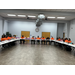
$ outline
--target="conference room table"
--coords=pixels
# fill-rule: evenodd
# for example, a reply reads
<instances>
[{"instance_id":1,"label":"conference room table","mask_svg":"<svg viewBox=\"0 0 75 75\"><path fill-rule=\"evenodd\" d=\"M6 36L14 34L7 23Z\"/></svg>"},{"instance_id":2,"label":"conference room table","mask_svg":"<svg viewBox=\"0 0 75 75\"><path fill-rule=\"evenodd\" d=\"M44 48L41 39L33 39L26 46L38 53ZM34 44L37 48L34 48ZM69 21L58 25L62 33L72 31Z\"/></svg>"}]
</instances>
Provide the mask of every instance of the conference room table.
<instances>
[{"instance_id":1,"label":"conference room table","mask_svg":"<svg viewBox=\"0 0 75 75\"><path fill-rule=\"evenodd\" d=\"M75 45L67 43L62 41L54 40L49 39L50 43L52 40L52 42L61 44L62 45L70 46L73 52L74 51L75 53ZM17 39L13 39L0 42L0 46L3 46L1 45L5 44L16 41L20 41L21 38L15 38ZM40 43L43 39L36 39L24 38L24 40L31 40L29 41L34 40L36 40L34 41L40 40ZM44 39L46 41L48 39Z\"/></svg>"},{"instance_id":2,"label":"conference room table","mask_svg":"<svg viewBox=\"0 0 75 75\"><path fill-rule=\"evenodd\" d=\"M67 43L62 41L52 40L50 39L49 41L57 42L58 43L70 46L75 48L75 45ZM13 39L0 42L0 45L8 43L15 41L17 41L21 39L22 38L16 38L18 39ZM36 39L24 38L24 40L38 40L42 41L43 40L48 40L46 39Z\"/></svg>"},{"instance_id":3,"label":"conference room table","mask_svg":"<svg viewBox=\"0 0 75 75\"><path fill-rule=\"evenodd\" d=\"M48 39L48 40L54 42L66 45L70 46L75 47L75 45L72 45L72 44L61 41ZM34 39L26 38L22 38L25 40L36 40L34 41L41 40L39 41L45 40L46 42L47 39ZM22 39L21 37L20 39Z\"/></svg>"},{"instance_id":4,"label":"conference room table","mask_svg":"<svg viewBox=\"0 0 75 75\"><path fill-rule=\"evenodd\" d=\"M7 40L0 42L0 48L3 44L7 44L13 42L19 41L21 39L17 38L19 39L15 39Z\"/></svg>"},{"instance_id":5,"label":"conference room table","mask_svg":"<svg viewBox=\"0 0 75 75\"><path fill-rule=\"evenodd\" d=\"M50 42L54 42L54 45L56 43L60 44L64 46L65 45L66 46L70 46L73 52L74 51L75 53L75 45L68 43L62 41L54 40L49 39ZM40 43L43 39L36 39L24 38L26 40L36 40L34 41L40 40ZM44 39L46 41L48 39ZM20 37L20 39L21 39L21 38Z\"/></svg>"},{"instance_id":6,"label":"conference room table","mask_svg":"<svg viewBox=\"0 0 75 75\"><path fill-rule=\"evenodd\" d=\"M54 41L56 43L58 43L62 45L63 47L64 45L67 46L71 47L71 51L73 55L74 54L75 56L75 44L72 44L61 41L55 40L51 40Z\"/></svg>"},{"instance_id":7,"label":"conference room table","mask_svg":"<svg viewBox=\"0 0 75 75\"><path fill-rule=\"evenodd\" d=\"M34 40L36 43L37 41L38 40L41 42L43 40L47 41L46 40L48 39L35 39L27 38L22 38L25 40L29 40L30 41ZM21 37L20 40L22 39ZM49 40L50 42L50 39Z\"/></svg>"}]
</instances>

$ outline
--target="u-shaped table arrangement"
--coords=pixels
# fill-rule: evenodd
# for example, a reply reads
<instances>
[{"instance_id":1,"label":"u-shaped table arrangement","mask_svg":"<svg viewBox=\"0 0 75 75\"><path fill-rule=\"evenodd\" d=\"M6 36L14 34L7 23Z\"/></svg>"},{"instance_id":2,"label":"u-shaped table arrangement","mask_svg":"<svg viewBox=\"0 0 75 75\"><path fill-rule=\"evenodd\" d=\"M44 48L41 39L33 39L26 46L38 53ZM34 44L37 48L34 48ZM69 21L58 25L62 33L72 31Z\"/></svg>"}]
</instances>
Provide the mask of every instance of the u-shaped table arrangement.
<instances>
[{"instance_id":1,"label":"u-shaped table arrangement","mask_svg":"<svg viewBox=\"0 0 75 75\"><path fill-rule=\"evenodd\" d=\"M55 45L56 43L60 44L64 46L65 45L66 46L70 46L73 52L75 53L75 45L67 43L62 41L52 40L51 39L48 41L53 42L54 42ZM4 44L9 44L7 43L19 41L22 39L20 38L15 38L17 39L8 40L0 42L0 47ZM41 42L43 39L28 39L24 38L24 40L31 40L29 41L35 40L35 42L38 40ZM45 40L46 42L46 39Z\"/></svg>"}]
</instances>

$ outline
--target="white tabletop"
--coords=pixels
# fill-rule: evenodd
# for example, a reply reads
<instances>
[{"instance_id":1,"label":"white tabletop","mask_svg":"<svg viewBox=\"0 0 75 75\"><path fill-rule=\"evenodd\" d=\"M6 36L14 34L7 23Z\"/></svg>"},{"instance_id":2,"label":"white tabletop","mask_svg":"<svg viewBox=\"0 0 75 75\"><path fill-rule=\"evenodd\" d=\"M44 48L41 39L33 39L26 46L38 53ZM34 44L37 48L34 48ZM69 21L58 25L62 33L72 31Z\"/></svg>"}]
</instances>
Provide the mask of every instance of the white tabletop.
<instances>
[{"instance_id":1,"label":"white tabletop","mask_svg":"<svg viewBox=\"0 0 75 75\"><path fill-rule=\"evenodd\" d=\"M12 40L7 40L0 42L0 45L8 43L19 40L21 39L10 39Z\"/></svg>"},{"instance_id":2,"label":"white tabletop","mask_svg":"<svg viewBox=\"0 0 75 75\"><path fill-rule=\"evenodd\" d=\"M66 45L73 47L75 47L75 45L68 43L61 41L53 40L53 41Z\"/></svg>"},{"instance_id":3,"label":"white tabletop","mask_svg":"<svg viewBox=\"0 0 75 75\"><path fill-rule=\"evenodd\" d=\"M7 40L0 42L0 45L8 43L15 41L22 39L20 38L17 39ZM75 47L75 45L67 43L62 41L52 40L52 41L56 42L67 45L73 47ZM43 40L43 39L28 39L24 38L24 39L29 40ZM45 40L47 39L44 39L44 41ZM50 40L51 42L51 39Z\"/></svg>"}]
</instances>

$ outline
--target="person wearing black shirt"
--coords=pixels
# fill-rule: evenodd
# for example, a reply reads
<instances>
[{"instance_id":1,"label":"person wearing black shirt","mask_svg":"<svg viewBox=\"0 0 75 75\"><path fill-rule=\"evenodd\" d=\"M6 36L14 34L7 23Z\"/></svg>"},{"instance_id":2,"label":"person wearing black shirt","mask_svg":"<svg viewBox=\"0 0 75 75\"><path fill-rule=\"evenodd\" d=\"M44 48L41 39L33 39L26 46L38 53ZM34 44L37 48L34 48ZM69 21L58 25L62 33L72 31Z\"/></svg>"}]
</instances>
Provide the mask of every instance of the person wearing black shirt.
<instances>
[{"instance_id":1,"label":"person wearing black shirt","mask_svg":"<svg viewBox=\"0 0 75 75\"><path fill-rule=\"evenodd\" d=\"M46 46L48 41L50 46L50 38L48 36L46 39Z\"/></svg>"}]
</instances>

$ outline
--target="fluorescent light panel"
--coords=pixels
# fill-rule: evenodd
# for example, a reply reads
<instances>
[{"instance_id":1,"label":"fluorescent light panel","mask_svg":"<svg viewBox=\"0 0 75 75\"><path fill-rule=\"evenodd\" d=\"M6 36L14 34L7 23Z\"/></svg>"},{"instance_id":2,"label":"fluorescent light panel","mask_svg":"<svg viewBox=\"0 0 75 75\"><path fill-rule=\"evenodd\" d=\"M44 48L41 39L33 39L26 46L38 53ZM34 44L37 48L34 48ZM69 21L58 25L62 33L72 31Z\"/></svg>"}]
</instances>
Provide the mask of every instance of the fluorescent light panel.
<instances>
[{"instance_id":1,"label":"fluorescent light panel","mask_svg":"<svg viewBox=\"0 0 75 75\"><path fill-rule=\"evenodd\" d=\"M19 17L26 17L26 15L16 15Z\"/></svg>"},{"instance_id":2,"label":"fluorescent light panel","mask_svg":"<svg viewBox=\"0 0 75 75\"><path fill-rule=\"evenodd\" d=\"M49 18L56 18L54 17L46 17Z\"/></svg>"},{"instance_id":3,"label":"fluorescent light panel","mask_svg":"<svg viewBox=\"0 0 75 75\"><path fill-rule=\"evenodd\" d=\"M14 14L6 14L9 16L17 16Z\"/></svg>"},{"instance_id":4,"label":"fluorescent light panel","mask_svg":"<svg viewBox=\"0 0 75 75\"><path fill-rule=\"evenodd\" d=\"M65 17L57 17L57 19L65 19Z\"/></svg>"},{"instance_id":5,"label":"fluorescent light panel","mask_svg":"<svg viewBox=\"0 0 75 75\"><path fill-rule=\"evenodd\" d=\"M37 17L35 16L27 15L29 16L27 17Z\"/></svg>"}]
</instances>

